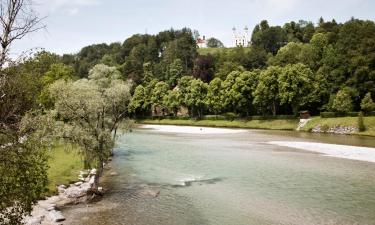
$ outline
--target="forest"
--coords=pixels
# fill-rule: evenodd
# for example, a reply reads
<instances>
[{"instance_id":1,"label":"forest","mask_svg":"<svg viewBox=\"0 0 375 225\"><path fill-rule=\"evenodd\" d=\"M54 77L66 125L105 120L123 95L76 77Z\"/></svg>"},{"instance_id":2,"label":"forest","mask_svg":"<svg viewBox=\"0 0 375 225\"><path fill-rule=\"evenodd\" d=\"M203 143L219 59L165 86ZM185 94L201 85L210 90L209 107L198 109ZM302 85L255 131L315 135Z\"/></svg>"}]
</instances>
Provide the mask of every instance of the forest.
<instances>
[{"instance_id":1,"label":"forest","mask_svg":"<svg viewBox=\"0 0 375 225\"><path fill-rule=\"evenodd\" d=\"M254 27L250 47L225 48L219 40L211 38L207 49L198 49L196 42L200 33L189 28L165 30L155 35L137 34L120 43L90 45L81 49L78 53L60 55L45 51L38 51L14 61L9 59L9 49L13 41L41 28L39 16L17 21L18 15L34 16L21 1L8 1L9 7L1 7L10 15L1 13L4 22L1 39L0 73L0 184L0 223L19 224L22 216L30 212L33 203L43 195L47 182L47 151L56 141L62 141L79 149L87 168L97 167L100 171L111 153L118 130L126 129L129 125L128 118L149 117L158 107L165 116L176 116L181 107L187 108L190 117L200 118L206 115L232 114L241 117L257 115L297 115L300 110L308 110L315 115L324 112L348 113L355 111L370 113L375 110L373 99L375 95L375 25L373 21L366 21L353 18L344 23L320 19L317 24L305 21L289 22L281 26L271 26L264 20Z\"/></svg>"},{"instance_id":2,"label":"forest","mask_svg":"<svg viewBox=\"0 0 375 225\"><path fill-rule=\"evenodd\" d=\"M314 114L327 111L342 113L361 110L369 112L374 110L372 99L375 94L375 25L373 21L366 21L353 18L344 23L338 23L334 20L325 22L321 17L318 23L302 21L286 23L282 26L270 26L267 21L261 21L253 30L250 47L224 48L219 40L212 38L208 49L198 49L195 41L200 34L187 28L180 30L167 30L154 35L135 35L120 43L92 45L83 48L78 54L58 56L43 52L37 57L50 57L77 77L82 78L87 77L91 68L97 64L103 64L117 69L124 80L131 80L133 98L129 112L132 116L144 116L151 115L152 107L162 108L166 115L175 115L180 106L188 108L191 118L209 114L234 113L239 116L262 115L297 114L299 110L308 110Z\"/></svg>"}]
</instances>

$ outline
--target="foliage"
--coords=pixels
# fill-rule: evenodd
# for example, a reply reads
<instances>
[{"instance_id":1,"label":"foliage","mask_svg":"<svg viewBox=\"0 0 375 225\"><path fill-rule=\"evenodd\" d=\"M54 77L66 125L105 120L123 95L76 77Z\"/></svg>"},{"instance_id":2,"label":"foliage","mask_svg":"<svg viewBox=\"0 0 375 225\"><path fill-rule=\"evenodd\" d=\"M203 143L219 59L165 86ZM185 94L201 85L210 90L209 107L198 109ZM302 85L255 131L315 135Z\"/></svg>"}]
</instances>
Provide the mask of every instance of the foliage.
<instances>
[{"instance_id":1,"label":"foliage","mask_svg":"<svg viewBox=\"0 0 375 225\"><path fill-rule=\"evenodd\" d=\"M215 38L209 38L207 41L207 47L212 48L223 48L224 46L224 44L219 40Z\"/></svg>"},{"instance_id":2,"label":"foliage","mask_svg":"<svg viewBox=\"0 0 375 225\"><path fill-rule=\"evenodd\" d=\"M279 102L278 78L282 71L282 69L283 68L271 66L273 67L268 67L267 70L262 71L260 74L258 84L256 88L253 93L254 97L254 101L253 99L254 104L260 106L261 110L263 111L267 110L271 110L273 115L276 115L277 111L277 107Z\"/></svg>"},{"instance_id":3,"label":"foliage","mask_svg":"<svg viewBox=\"0 0 375 225\"><path fill-rule=\"evenodd\" d=\"M334 99L332 107L336 112L343 113L350 112L353 108L353 106L350 94L346 91L344 90L340 90L336 95L335 99Z\"/></svg>"},{"instance_id":4,"label":"foliage","mask_svg":"<svg viewBox=\"0 0 375 225\"><path fill-rule=\"evenodd\" d=\"M55 100L55 110L53 112L57 121L56 136L79 146L84 157L86 167L91 167L93 163L97 162L97 168L101 171L103 167L103 162L105 162L110 154L114 144L114 138L111 136L113 131L115 136L119 124L127 117L128 106L131 97L129 84L119 79L120 73L114 68L103 65L96 65L90 72L89 79L83 79L75 81L76 82L60 80L51 85L50 91Z\"/></svg>"},{"instance_id":5,"label":"foliage","mask_svg":"<svg viewBox=\"0 0 375 225\"><path fill-rule=\"evenodd\" d=\"M361 113L360 111L358 114L358 128L360 132L362 132L366 130L366 128L364 124L363 115L362 111Z\"/></svg>"},{"instance_id":6,"label":"foliage","mask_svg":"<svg viewBox=\"0 0 375 225\"><path fill-rule=\"evenodd\" d=\"M222 88L222 80L219 78L215 78L209 83L208 87L207 94L205 102L208 110L211 112L215 113L216 115L220 113L223 109L224 108L222 103L221 100L222 98L223 100L222 93L223 95Z\"/></svg>"},{"instance_id":7,"label":"foliage","mask_svg":"<svg viewBox=\"0 0 375 225\"><path fill-rule=\"evenodd\" d=\"M311 70L306 66L302 64L296 64L292 65L287 65L283 70L278 79L279 85L279 91L280 103L283 104L288 103L292 106L294 114L297 114L299 109L307 105L315 100L314 92L315 88L314 85L313 74Z\"/></svg>"},{"instance_id":8,"label":"foliage","mask_svg":"<svg viewBox=\"0 0 375 225\"><path fill-rule=\"evenodd\" d=\"M375 104L372 99L371 94L370 92L365 95L365 96L362 100L360 105L362 110L366 112L368 112L375 111Z\"/></svg>"}]
</instances>

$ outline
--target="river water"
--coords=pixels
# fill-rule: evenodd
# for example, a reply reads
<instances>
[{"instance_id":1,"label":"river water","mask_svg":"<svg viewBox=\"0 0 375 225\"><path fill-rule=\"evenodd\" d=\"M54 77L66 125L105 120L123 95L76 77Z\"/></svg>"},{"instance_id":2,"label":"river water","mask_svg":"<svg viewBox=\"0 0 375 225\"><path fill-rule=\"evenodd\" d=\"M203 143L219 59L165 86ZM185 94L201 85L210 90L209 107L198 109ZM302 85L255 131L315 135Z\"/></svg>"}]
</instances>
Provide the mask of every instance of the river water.
<instances>
[{"instance_id":1,"label":"river water","mask_svg":"<svg viewBox=\"0 0 375 225\"><path fill-rule=\"evenodd\" d=\"M102 186L108 191L101 201L87 205L73 206L62 211L67 218L66 224L76 225L104 225L111 224L144 225L265 225L287 224L304 225L356 224L360 225L375 224L375 163L328 157L321 154L268 144L269 141L305 141L375 147L375 138L351 136L341 136L279 131L256 131L250 130L243 133L231 134L208 134L204 135L164 133L137 128L134 132L125 134L119 139L114 158L102 181Z\"/></svg>"}]
</instances>

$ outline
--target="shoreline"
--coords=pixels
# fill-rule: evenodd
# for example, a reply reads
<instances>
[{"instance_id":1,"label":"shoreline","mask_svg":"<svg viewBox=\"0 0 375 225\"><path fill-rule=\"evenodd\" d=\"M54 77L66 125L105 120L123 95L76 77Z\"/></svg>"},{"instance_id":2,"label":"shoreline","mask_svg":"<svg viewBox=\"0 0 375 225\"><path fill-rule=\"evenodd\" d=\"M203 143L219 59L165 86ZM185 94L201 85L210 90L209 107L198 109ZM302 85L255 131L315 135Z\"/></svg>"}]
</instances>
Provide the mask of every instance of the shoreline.
<instances>
[{"instance_id":1,"label":"shoreline","mask_svg":"<svg viewBox=\"0 0 375 225\"><path fill-rule=\"evenodd\" d=\"M250 121L242 120L210 120L172 119L148 119L136 120L136 124L157 125L165 125L188 126L198 127L221 128L240 129L251 130L249 129L258 130L281 130L312 133L327 133L337 135L349 135L362 136L375 137L375 117L365 117L367 130L363 132L358 132L358 128L356 127L357 119L356 117L328 118L313 117L311 120L298 130L299 126L299 119L281 119L259 120L248 120ZM328 127L325 129L321 129L321 127Z\"/></svg>"}]
</instances>

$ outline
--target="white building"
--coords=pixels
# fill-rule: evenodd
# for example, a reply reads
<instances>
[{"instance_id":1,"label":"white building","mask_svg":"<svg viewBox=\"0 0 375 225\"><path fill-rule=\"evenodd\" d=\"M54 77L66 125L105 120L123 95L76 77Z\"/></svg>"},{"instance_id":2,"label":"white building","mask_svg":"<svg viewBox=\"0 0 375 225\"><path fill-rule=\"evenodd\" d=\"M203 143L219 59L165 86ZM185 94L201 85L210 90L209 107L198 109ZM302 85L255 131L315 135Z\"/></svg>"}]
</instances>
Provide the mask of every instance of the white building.
<instances>
[{"instance_id":1,"label":"white building","mask_svg":"<svg viewBox=\"0 0 375 225\"><path fill-rule=\"evenodd\" d=\"M205 37L204 35L202 39L200 38L199 37L196 41L199 48L207 48L207 42Z\"/></svg>"},{"instance_id":2,"label":"white building","mask_svg":"<svg viewBox=\"0 0 375 225\"><path fill-rule=\"evenodd\" d=\"M242 46L242 47L246 47L250 46L251 42L251 38L249 34L249 30L247 26L244 29L243 34L242 32L238 32L235 27L231 30L233 30L233 37L232 35L233 42L233 46L237 47Z\"/></svg>"}]
</instances>

